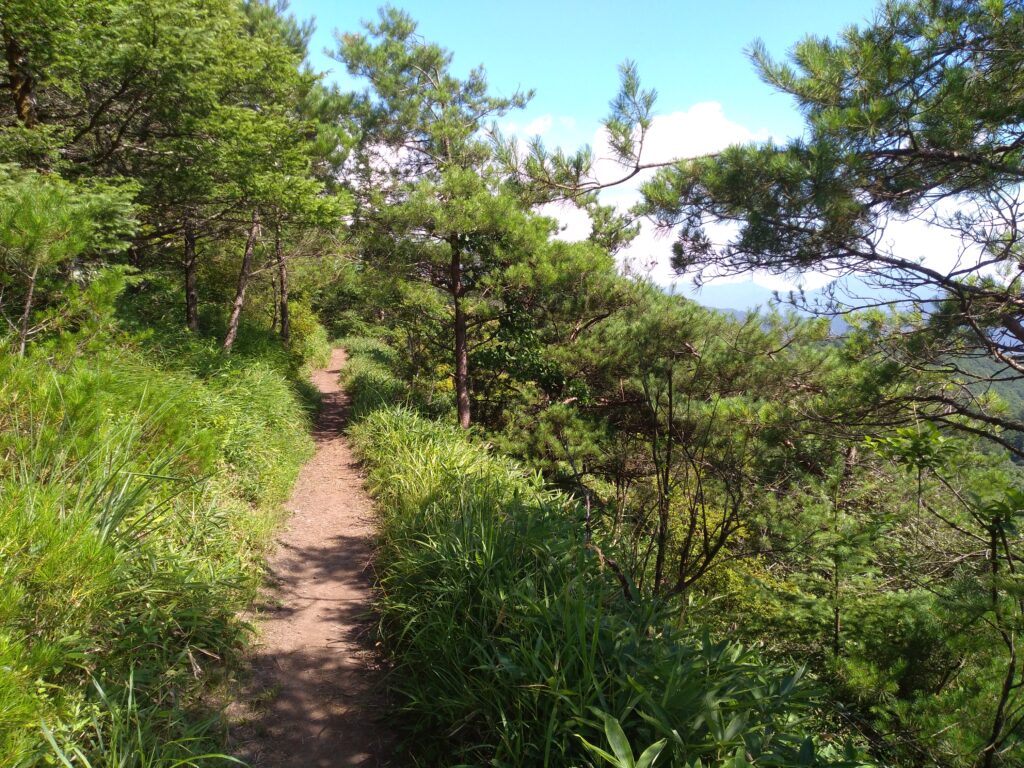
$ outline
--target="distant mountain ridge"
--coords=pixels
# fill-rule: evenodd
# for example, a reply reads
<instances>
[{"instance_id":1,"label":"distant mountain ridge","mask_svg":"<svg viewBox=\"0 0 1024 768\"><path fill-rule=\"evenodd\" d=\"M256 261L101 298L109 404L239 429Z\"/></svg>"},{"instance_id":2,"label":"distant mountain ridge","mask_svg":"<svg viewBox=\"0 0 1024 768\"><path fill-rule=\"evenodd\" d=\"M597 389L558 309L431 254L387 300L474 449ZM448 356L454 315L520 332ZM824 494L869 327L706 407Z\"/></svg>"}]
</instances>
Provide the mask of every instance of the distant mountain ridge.
<instances>
[{"instance_id":1,"label":"distant mountain ridge","mask_svg":"<svg viewBox=\"0 0 1024 768\"><path fill-rule=\"evenodd\" d=\"M688 288L677 293L707 308L722 312L742 321L754 310L768 311L777 307L780 311L795 310L798 314L810 317L816 314L805 309L793 306L788 300L788 293L780 292L758 285L752 281L740 283L708 283L697 289ZM825 303L828 289L835 283L830 284L814 291L804 291L801 302L810 307ZM850 326L841 316L832 317L832 332L836 334L846 333Z\"/></svg>"},{"instance_id":2,"label":"distant mountain ridge","mask_svg":"<svg viewBox=\"0 0 1024 768\"><path fill-rule=\"evenodd\" d=\"M877 286L858 276L844 276L814 290L801 291L776 291L757 284L752 280L739 283L721 283L709 282L697 289L687 288L676 292L706 307L727 313L739 319L743 319L756 308L767 310L774 307L782 311L790 309L804 316L816 316L815 308L820 307L823 314L828 314L827 308L836 303L851 310L859 306L898 300L901 296L897 291ZM851 327L843 315L834 315L832 319L832 331L836 334L843 334ZM796 305L789 300L792 295L798 300Z\"/></svg>"}]
</instances>

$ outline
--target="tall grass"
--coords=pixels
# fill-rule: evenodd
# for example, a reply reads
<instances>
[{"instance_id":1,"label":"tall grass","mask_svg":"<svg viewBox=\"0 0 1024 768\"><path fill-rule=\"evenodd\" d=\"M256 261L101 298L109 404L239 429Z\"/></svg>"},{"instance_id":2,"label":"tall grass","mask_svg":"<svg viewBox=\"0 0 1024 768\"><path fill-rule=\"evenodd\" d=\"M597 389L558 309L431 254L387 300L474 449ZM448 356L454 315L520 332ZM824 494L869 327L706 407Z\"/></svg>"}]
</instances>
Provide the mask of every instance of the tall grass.
<instances>
[{"instance_id":1,"label":"tall grass","mask_svg":"<svg viewBox=\"0 0 1024 768\"><path fill-rule=\"evenodd\" d=\"M357 420L384 406L407 402L409 398L408 390L403 381L395 375L394 369L399 363L399 356L395 350L379 339L363 337L351 337L340 340L339 345L346 349L348 361L342 373L342 382L350 397L351 415Z\"/></svg>"},{"instance_id":2,"label":"tall grass","mask_svg":"<svg viewBox=\"0 0 1024 768\"><path fill-rule=\"evenodd\" d=\"M124 347L52 365L53 361L0 357L0 765L148 766L205 765L218 761L203 757L216 745L216 726L203 698L242 644L248 629L236 616L257 588L263 547L274 523L274 514L311 446L305 427L308 415L286 373L275 363L203 360L178 354L174 370L139 351Z\"/></svg>"},{"instance_id":3,"label":"tall grass","mask_svg":"<svg viewBox=\"0 0 1024 768\"><path fill-rule=\"evenodd\" d=\"M363 419L352 429L353 442L370 469L368 482L380 509L381 547L378 561L381 637L395 667L389 679L411 727L407 742L421 764L532 766L634 765L642 751L658 765L843 765L846 758L831 747L819 748L805 732L811 699L798 671L767 665L752 651L731 642L678 632L665 605L626 595L596 547L584 540L581 512L573 500L545 489L543 481L451 428L389 403L376 392L397 392L400 383L379 354L350 348L354 368L346 383Z\"/></svg>"}]
</instances>

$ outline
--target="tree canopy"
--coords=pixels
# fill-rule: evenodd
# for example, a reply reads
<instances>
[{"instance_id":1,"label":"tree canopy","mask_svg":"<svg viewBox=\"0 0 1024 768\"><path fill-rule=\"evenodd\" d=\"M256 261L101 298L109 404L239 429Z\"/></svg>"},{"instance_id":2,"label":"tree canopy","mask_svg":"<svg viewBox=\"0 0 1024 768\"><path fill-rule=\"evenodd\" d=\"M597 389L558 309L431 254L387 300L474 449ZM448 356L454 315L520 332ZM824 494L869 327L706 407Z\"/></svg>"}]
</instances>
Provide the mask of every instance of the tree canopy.
<instances>
[{"instance_id":1,"label":"tree canopy","mask_svg":"<svg viewBox=\"0 0 1024 768\"><path fill-rule=\"evenodd\" d=\"M887 305L953 352L982 351L1013 373L1019 373L1024 331L1021 326L1020 281L1019 185L1022 178L1022 101L1019 77L1023 10L1013 2L889 2L882 6L874 22L863 28L852 27L838 40L807 38L794 49L789 63L775 61L760 43L751 47L751 56L765 82L794 98L806 118L805 136L787 143L732 147L718 156L685 161L663 170L644 189L642 212L679 229L673 259L678 270L712 266L728 273L764 269L779 273L820 267L844 275L866 275L879 290L873 303ZM947 253L914 254L912 244L894 234L900 222L923 222L949 233ZM712 222L734 223L738 233L726 243L713 243L705 227Z\"/></svg>"}]
</instances>

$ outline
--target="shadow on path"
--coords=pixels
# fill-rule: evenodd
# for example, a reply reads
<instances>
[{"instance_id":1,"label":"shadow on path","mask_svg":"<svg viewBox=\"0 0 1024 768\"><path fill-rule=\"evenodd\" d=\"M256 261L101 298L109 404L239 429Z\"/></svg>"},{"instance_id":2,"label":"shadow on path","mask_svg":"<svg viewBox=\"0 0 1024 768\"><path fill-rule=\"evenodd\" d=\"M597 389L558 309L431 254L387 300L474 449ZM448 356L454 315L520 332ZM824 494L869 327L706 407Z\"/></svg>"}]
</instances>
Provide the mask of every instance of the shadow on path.
<instances>
[{"instance_id":1,"label":"shadow on path","mask_svg":"<svg viewBox=\"0 0 1024 768\"><path fill-rule=\"evenodd\" d=\"M335 766L384 766L391 751L389 733L382 719L384 712L383 670L379 668L373 646L372 581L370 565L374 544L372 505L363 488L355 458L341 432L346 420L347 401L338 384L338 374L345 360L342 350L334 350L329 368L314 374L313 380L322 393L322 407L315 427L316 455L303 467L287 507L292 515L270 562L266 588L256 611L261 636L251 656L251 680L231 713L234 754L257 768L331 768Z\"/></svg>"}]
</instances>

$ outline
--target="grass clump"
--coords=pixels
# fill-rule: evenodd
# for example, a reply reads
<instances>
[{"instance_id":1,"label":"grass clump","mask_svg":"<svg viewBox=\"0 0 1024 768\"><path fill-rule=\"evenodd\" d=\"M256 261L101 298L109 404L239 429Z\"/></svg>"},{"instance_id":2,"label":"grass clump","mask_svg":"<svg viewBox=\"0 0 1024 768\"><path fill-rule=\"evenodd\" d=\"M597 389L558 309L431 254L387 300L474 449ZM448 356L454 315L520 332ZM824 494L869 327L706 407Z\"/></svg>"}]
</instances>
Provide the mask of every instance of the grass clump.
<instances>
[{"instance_id":1,"label":"grass clump","mask_svg":"<svg viewBox=\"0 0 1024 768\"><path fill-rule=\"evenodd\" d=\"M0 765L22 766L41 764L143 766L211 764L204 755L216 741L215 714L207 711L204 696L242 645L248 629L236 616L256 592L263 550L278 506L312 447L306 429L308 414L286 374L276 364L239 359L188 367L201 356L179 355L173 370L138 349L113 347L95 354L67 360L0 358Z\"/></svg>"},{"instance_id":2,"label":"grass clump","mask_svg":"<svg viewBox=\"0 0 1024 768\"><path fill-rule=\"evenodd\" d=\"M369 483L380 509L381 547L378 562L381 636L395 666L390 681L410 724L409 740L422 764L529 766L633 765L635 754L660 755L657 765L840 765L844 756L816 746L804 733L812 702L799 672L766 664L747 647L678 632L664 605L637 597L616 580L597 546L585 539L582 513L572 499L546 489L542 480L467 438L466 434L401 407L384 407L380 397L377 409L361 408L363 419L351 430L355 446L370 468ZM345 376L353 398L369 404L378 385L364 371L384 364L350 347L355 371Z\"/></svg>"},{"instance_id":3,"label":"grass clump","mask_svg":"<svg viewBox=\"0 0 1024 768\"><path fill-rule=\"evenodd\" d=\"M408 390L403 380L397 375L396 370L400 363L398 355L395 350L382 341L367 337L350 337L337 342L347 351L348 361L342 372L342 384L350 396L350 404L353 418L359 419L384 406L408 402Z\"/></svg>"}]
</instances>

